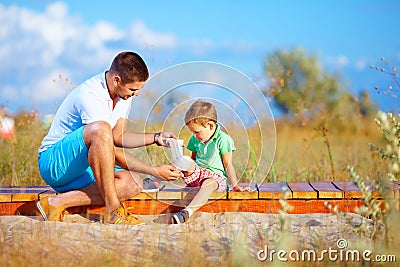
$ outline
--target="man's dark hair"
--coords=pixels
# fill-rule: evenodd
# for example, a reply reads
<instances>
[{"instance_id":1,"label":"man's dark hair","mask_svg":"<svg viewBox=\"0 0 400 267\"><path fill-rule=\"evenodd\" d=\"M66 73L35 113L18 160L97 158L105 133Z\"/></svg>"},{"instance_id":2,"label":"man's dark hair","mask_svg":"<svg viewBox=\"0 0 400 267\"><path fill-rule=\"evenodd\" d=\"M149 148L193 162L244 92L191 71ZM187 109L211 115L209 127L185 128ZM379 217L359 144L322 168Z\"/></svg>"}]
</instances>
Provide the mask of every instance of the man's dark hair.
<instances>
[{"instance_id":1,"label":"man's dark hair","mask_svg":"<svg viewBox=\"0 0 400 267\"><path fill-rule=\"evenodd\" d=\"M148 79L149 75L148 69L143 59L137 54L133 52L120 52L114 59L109 70L110 73L120 76L122 81L124 84L134 82L144 82Z\"/></svg>"}]
</instances>

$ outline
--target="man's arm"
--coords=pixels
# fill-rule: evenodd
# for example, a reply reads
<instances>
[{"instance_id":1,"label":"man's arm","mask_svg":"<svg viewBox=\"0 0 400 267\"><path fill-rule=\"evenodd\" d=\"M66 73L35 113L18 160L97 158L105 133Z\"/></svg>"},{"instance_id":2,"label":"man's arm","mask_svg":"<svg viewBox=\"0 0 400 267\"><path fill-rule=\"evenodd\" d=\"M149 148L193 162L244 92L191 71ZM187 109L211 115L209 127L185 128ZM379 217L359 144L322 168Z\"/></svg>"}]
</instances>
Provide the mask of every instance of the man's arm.
<instances>
[{"instance_id":1,"label":"man's arm","mask_svg":"<svg viewBox=\"0 0 400 267\"><path fill-rule=\"evenodd\" d=\"M170 165L171 164L165 165L153 166L142 161L134 157L129 154L124 152L122 148L115 148L115 155L116 165L128 170L149 175L163 179L168 180L174 180L181 177L181 172L177 170L174 166Z\"/></svg>"},{"instance_id":2,"label":"man's arm","mask_svg":"<svg viewBox=\"0 0 400 267\"><path fill-rule=\"evenodd\" d=\"M113 129L113 137L115 146L120 147L131 148L135 148L144 146L149 145L154 143L154 133L141 133L130 131L127 130L127 119L120 118L117 122L114 128Z\"/></svg>"},{"instance_id":3,"label":"man's arm","mask_svg":"<svg viewBox=\"0 0 400 267\"><path fill-rule=\"evenodd\" d=\"M175 134L168 132L161 132L157 139L156 133L143 133L135 132L127 130L127 119L120 118L113 129L113 133L114 143L116 147L135 148L153 144L157 144L163 146L167 146L165 140L168 138L176 138Z\"/></svg>"}]
</instances>

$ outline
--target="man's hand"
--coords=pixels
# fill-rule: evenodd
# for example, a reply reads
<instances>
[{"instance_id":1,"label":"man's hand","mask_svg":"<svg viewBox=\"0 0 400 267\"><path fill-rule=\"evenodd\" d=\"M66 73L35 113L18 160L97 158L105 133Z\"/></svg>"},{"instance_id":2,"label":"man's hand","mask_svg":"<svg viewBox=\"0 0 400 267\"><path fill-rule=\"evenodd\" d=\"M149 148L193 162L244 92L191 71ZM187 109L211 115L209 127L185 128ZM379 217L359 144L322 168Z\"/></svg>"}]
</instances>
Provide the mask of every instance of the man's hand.
<instances>
[{"instance_id":1,"label":"man's hand","mask_svg":"<svg viewBox=\"0 0 400 267\"><path fill-rule=\"evenodd\" d=\"M159 136L158 137L155 141L159 146L169 147L169 143L165 141L169 138L172 138L177 139L176 135L171 132L160 132Z\"/></svg>"},{"instance_id":2,"label":"man's hand","mask_svg":"<svg viewBox=\"0 0 400 267\"><path fill-rule=\"evenodd\" d=\"M182 177L182 172L177 169L177 168L170 164L166 164L168 165L160 165L155 167L159 178L161 178L170 181L175 180Z\"/></svg>"}]
</instances>

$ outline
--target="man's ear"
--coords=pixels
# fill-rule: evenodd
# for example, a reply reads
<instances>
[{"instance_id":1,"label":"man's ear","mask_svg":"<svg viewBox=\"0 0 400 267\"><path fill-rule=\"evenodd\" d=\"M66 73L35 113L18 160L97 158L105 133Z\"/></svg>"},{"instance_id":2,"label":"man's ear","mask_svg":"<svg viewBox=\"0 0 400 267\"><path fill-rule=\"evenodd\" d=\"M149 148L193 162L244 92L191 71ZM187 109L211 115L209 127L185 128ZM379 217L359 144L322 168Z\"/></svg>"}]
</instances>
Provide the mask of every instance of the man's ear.
<instances>
[{"instance_id":1,"label":"man's ear","mask_svg":"<svg viewBox=\"0 0 400 267\"><path fill-rule=\"evenodd\" d=\"M114 75L113 78L113 83L115 86L119 84L120 82L121 84L121 77L118 75Z\"/></svg>"}]
</instances>

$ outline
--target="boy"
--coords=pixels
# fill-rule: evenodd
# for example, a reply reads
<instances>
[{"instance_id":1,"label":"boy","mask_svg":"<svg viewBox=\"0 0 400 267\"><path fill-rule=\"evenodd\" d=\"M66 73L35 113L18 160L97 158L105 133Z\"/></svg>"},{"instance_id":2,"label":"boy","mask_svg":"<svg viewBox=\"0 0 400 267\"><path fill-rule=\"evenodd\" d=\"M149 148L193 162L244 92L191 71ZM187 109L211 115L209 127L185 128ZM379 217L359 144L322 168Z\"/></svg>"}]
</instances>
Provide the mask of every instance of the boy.
<instances>
[{"instance_id":1,"label":"boy","mask_svg":"<svg viewBox=\"0 0 400 267\"><path fill-rule=\"evenodd\" d=\"M226 191L226 177L229 179L234 191L249 191L249 188L243 188L239 186L234 168L232 164L232 153L235 149L234 143L230 136L221 130L217 122L217 113L214 105L208 102L199 100L192 104L185 116L185 123L188 128L193 134L188 143L187 147L192 153L191 158L187 157L181 157L173 163L179 170L179 166L187 166L185 169L181 168L184 175L183 178L188 187L200 187L199 191L187 207L179 212L172 215L172 223L178 224L186 222L193 213L206 203L211 194L215 190L221 192Z\"/></svg>"}]
</instances>

